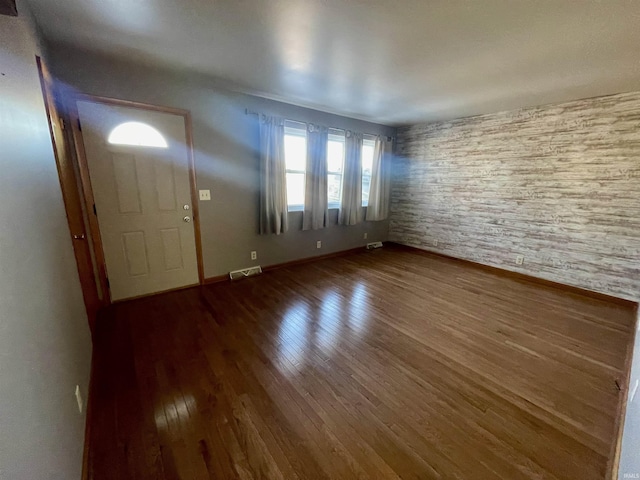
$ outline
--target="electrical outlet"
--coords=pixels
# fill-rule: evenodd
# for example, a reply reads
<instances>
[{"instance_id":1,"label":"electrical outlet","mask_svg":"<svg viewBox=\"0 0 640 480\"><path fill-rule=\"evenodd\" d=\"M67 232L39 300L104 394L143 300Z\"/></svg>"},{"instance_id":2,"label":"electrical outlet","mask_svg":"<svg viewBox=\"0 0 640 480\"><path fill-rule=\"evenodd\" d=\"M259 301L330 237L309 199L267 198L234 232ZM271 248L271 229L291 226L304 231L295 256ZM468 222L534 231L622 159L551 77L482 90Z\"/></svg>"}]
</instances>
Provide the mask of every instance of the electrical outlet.
<instances>
[{"instance_id":1,"label":"electrical outlet","mask_svg":"<svg viewBox=\"0 0 640 480\"><path fill-rule=\"evenodd\" d=\"M76 385L75 394L78 406L79 412L82 413L83 407L83 403L82 394L81 394L79 385Z\"/></svg>"},{"instance_id":2,"label":"electrical outlet","mask_svg":"<svg viewBox=\"0 0 640 480\"><path fill-rule=\"evenodd\" d=\"M210 190L206 189L208 190L199 190L199 199L202 201L207 201L211 200L211 197Z\"/></svg>"},{"instance_id":3,"label":"electrical outlet","mask_svg":"<svg viewBox=\"0 0 640 480\"><path fill-rule=\"evenodd\" d=\"M516 264L518 265L522 265L524 261L524 256L520 255L516 256Z\"/></svg>"},{"instance_id":4,"label":"electrical outlet","mask_svg":"<svg viewBox=\"0 0 640 480\"><path fill-rule=\"evenodd\" d=\"M317 241L316 246L317 249L320 249L322 247L322 243L321 241Z\"/></svg>"},{"instance_id":5,"label":"electrical outlet","mask_svg":"<svg viewBox=\"0 0 640 480\"><path fill-rule=\"evenodd\" d=\"M251 260L257 260L257 252L255 251L251 251Z\"/></svg>"},{"instance_id":6,"label":"electrical outlet","mask_svg":"<svg viewBox=\"0 0 640 480\"><path fill-rule=\"evenodd\" d=\"M362 238L367 239L368 237L368 233L364 233L364 237Z\"/></svg>"},{"instance_id":7,"label":"electrical outlet","mask_svg":"<svg viewBox=\"0 0 640 480\"><path fill-rule=\"evenodd\" d=\"M433 246L436 247L438 246L438 241L439 240L435 239L433 241Z\"/></svg>"}]
</instances>

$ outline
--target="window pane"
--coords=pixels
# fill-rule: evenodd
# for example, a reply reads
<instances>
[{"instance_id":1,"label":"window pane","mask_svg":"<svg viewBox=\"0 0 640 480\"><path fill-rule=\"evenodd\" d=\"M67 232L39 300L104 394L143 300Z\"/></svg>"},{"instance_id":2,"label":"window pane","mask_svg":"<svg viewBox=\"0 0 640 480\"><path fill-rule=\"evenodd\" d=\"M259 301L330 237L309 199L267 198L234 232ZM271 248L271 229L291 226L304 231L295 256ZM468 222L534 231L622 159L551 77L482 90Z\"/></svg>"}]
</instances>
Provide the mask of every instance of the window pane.
<instances>
[{"instance_id":1,"label":"window pane","mask_svg":"<svg viewBox=\"0 0 640 480\"><path fill-rule=\"evenodd\" d=\"M370 191L371 177L375 142L368 140L363 141L362 158L362 205L367 206Z\"/></svg>"},{"instance_id":2,"label":"window pane","mask_svg":"<svg viewBox=\"0 0 640 480\"><path fill-rule=\"evenodd\" d=\"M299 206L304 206L305 175L306 174L300 173L286 173L287 194L288 206L296 205Z\"/></svg>"},{"instance_id":3,"label":"window pane","mask_svg":"<svg viewBox=\"0 0 640 480\"><path fill-rule=\"evenodd\" d=\"M305 171L306 167L306 137L299 135L291 135L285 134L284 142L285 144L285 154L286 170L292 170Z\"/></svg>"},{"instance_id":4,"label":"window pane","mask_svg":"<svg viewBox=\"0 0 640 480\"><path fill-rule=\"evenodd\" d=\"M362 206L367 206L370 190L371 176L364 176L363 174L362 181Z\"/></svg>"},{"instance_id":5,"label":"window pane","mask_svg":"<svg viewBox=\"0 0 640 480\"><path fill-rule=\"evenodd\" d=\"M338 174L328 174L328 203L340 205L341 199L342 175Z\"/></svg>"},{"instance_id":6,"label":"window pane","mask_svg":"<svg viewBox=\"0 0 640 480\"><path fill-rule=\"evenodd\" d=\"M374 148L374 143L368 144L368 142L364 142L362 152L362 161L363 175L371 175L372 166L373 162Z\"/></svg>"},{"instance_id":7,"label":"window pane","mask_svg":"<svg viewBox=\"0 0 640 480\"><path fill-rule=\"evenodd\" d=\"M151 147L168 148L167 142L158 130L151 126L144 123L136 122L126 122L119 125L112 130L108 138L110 144L120 145L143 146Z\"/></svg>"},{"instance_id":8,"label":"window pane","mask_svg":"<svg viewBox=\"0 0 640 480\"><path fill-rule=\"evenodd\" d=\"M344 155L344 142L338 141L328 140L328 172L333 173L343 173Z\"/></svg>"}]
</instances>

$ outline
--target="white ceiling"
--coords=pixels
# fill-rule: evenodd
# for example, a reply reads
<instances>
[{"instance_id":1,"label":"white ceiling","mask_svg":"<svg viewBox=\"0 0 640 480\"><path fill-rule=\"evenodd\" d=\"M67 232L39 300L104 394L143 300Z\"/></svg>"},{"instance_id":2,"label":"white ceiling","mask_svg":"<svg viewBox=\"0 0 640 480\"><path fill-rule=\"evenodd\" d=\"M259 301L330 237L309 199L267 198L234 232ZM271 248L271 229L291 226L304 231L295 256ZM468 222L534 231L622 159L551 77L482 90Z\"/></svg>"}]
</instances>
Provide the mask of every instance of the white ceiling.
<instances>
[{"instance_id":1,"label":"white ceiling","mask_svg":"<svg viewBox=\"0 0 640 480\"><path fill-rule=\"evenodd\" d=\"M180 0L28 0L47 40L156 64L210 74L246 92L327 111L388 124L399 124L439 120L632 90L640 90L640 1L632 0Z\"/></svg>"}]
</instances>

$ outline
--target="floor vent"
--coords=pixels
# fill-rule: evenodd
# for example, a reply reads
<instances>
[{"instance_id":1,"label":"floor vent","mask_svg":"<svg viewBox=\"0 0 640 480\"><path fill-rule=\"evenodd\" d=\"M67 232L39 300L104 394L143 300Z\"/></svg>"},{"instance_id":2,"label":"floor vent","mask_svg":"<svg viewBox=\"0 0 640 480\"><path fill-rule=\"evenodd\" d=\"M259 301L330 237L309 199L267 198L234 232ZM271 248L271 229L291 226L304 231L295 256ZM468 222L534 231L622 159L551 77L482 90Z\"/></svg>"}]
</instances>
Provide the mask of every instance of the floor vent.
<instances>
[{"instance_id":1,"label":"floor vent","mask_svg":"<svg viewBox=\"0 0 640 480\"><path fill-rule=\"evenodd\" d=\"M367 249L374 249L383 247L383 243L379 241L377 242L368 243L366 246Z\"/></svg>"},{"instance_id":2,"label":"floor vent","mask_svg":"<svg viewBox=\"0 0 640 480\"><path fill-rule=\"evenodd\" d=\"M252 267L244 269L229 272L229 276L231 280L235 280L251 276L257 275L262 273L262 270L260 266L255 266L257 267Z\"/></svg>"}]
</instances>

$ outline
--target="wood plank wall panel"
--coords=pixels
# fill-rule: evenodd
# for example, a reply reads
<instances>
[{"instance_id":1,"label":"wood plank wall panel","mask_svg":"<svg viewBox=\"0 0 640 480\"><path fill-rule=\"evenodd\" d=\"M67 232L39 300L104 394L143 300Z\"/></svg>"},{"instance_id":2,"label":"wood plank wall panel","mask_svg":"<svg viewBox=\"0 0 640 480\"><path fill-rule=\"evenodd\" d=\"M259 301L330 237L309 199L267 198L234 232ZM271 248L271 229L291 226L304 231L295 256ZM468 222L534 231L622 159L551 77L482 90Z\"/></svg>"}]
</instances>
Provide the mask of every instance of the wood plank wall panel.
<instances>
[{"instance_id":1,"label":"wood plank wall panel","mask_svg":"<svg viewBox=\"0 0 640 480\"><path fill-rule=\"evenodd\" d=\"M640 300L640 91L444 122L399 128L392 195L390 240L436 252L632 300ZM525 257L524 265L515 265L517 254Z\"/></svg>"}]
</instances>

